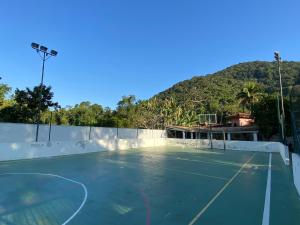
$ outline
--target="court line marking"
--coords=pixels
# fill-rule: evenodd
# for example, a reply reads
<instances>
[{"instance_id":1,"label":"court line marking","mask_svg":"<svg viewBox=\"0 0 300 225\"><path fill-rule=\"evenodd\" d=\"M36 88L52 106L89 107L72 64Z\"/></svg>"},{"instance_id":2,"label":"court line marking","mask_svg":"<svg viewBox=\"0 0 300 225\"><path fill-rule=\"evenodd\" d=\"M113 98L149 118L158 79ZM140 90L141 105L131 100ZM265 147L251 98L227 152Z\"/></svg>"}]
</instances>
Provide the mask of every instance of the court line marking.
<instances>
[{"instance_id":1,"label":"court line marking","mask_svg":"<svg viewBox=\"0 0 300 225\"><path fill-rule=\"evenodd\" d=\"M229 162L211 161L200 160L190 159L183 157L172 157L168 155L158 154L154 153L156 154L145 154L148 158L149 156L149 160L153 158L152 157L153 155L165 158L169 160L178 161L182 161L197 162L205 164L209 164L215 166L226 166L239 167L243 164L240 162L233 162L235 161ZM263 168L268 167L268 164L255 164L255 167L258 168ZM135 155L131 155L127 158L138 158L142 157L141 155L137 154ZM198 158L212 160L211 158L205 157L201 157L199 156L195 158ZM229 180L229 177L228 179L225 180ZM273 168L274 170L274 165ZM139 156L141 157L138 157Z\"/></svg>"},{"instance_id":2,"label":"court line marking","mask_svg":"<svg viewBox=\"0 0 300 225\"><path fill-rule=\"evenodd\" d=\"M201 173L188 172L181 170L176 169L172 169L164 168L166 170L177 172L190 175L194 175L206 177L217 179L228 181L228 178L220 177L216 176L208 175Z\"/></svg>"},{"instance_id":3,"label":"court line marking","mask_svg":"<svg viewBox=\"0 0 300 225\"><path fill-rule=\"evenodd\" d=\"M187 172L182 170L176 169L163 168L158 166L155 167L142 164L143 163L129 162L121 160L103 159L100 160L111 163L131 164L136 165L142 165L144 167L152 168L157 168L170 171L186 174L190 175L194 175L199 176L206 177L210 178L223 180L227 181L230 179L222 177L221 177L210 175L205 174L201 173Z\"/></svg>"},{"instance_id":4,"label":"court line marking","mask_svg":"<svg viewBox=\"0 0 300 225\"><path fill-rule=\"evenodd\" d=\"M239 164L241 163L236 163L234 162L230 163L224 162L220 162L212 161L212 159L205 157L196 157L199 158L206 159L211 161L189 159L184 157L179 156L177 157L160 154L156 154L156 153L154 154L146 154L146 156L150 156L150 159L153 155L169 159L170 160L188 161L195 162L203 163L207 164L211 164L217 166L234 166L238 167L234 164ZM240 167L241 165L237 166Z\"/></svg>"},{"instance_id":5,"label":"court line marking","mask_svg":"<svg viewBox=\"0 0 300 225\"><path fill-rule=\"evenodd\" d=\"M172 160L178 160L185 161L198 162L207 164L211 164L217 166L229 166L240 167L241 165L241 163L232 161L233 162L225 162L215 161L212 159L211 158L198 155L193 158L199 158L197 159L189 159L184 157L178 156L179 157L169 156L171 155L170 153L164 154L158 154L156 153L152 154L148 154L146 153L145 155L150 158L153 156L159 156ZM258 165L261 167L266 167L269 165ZM139 156L141 155L137 154L133 156ZM182 153L187 153L185 152L184 152ZM205 160L207 160L209 161L205 161ZM202 158L203 160L201 160ZM238 164L240 165L237 165Z\"/></svg>"},{"instance_id":6,"label":"court line marking","mask_svg":"<svg viewBox=\"0 0 300 225\"><path fill-rule=\"evenodd\" d=\"M272 160L272 153L270 153L269 156L269 165L268 170L267 183L265 197L264 211L263 214L262 225L269 225L270 214L270 210L271 192L271 178Z\"/></svg>"},{"instance_id":7,"label":"court line marking","mask_svg":"<svg viewBox=\"0 0 300 225\"><path fill-rule=\"evenodd\" d=\"M241 164L239 163L230 163L220 162L210 161L212 162L201 160L196 160L190 159L179 157L175 158L178 160L185 161L198 162L207 164L211 164L217 166L232 166L237 167L238 165L235 165L237 164ZM240 165L238 166L242 166Z\"/></svg>"},{"instance_id":8,"label":"court line marking","mask_svg":"<svg viewBox=\"0 0 300 225\"><path fill-rule=\"evenodd\" d=\"M251 157L247 160L235 174L218 192L207 204L191 221L188 225L192 225L196 223L196 222L203 214L214 202L224 191L233 181L240 173L246 166L254 157L256 154L257 153L253 153Z\"/></svg>"},{"instance_id":9,"label":"court line marking","mask_svg":"<svg viewBox=\"0 0 300 225\"><path fill-rule=\"evenodd\" d=\"M194 160L183 158L179 158L181 157L177 158L177 160L188 161L194 162L198 162L206 164L211 164L217 166L225 166L240 167L242 164L238 162L227 163L225 162L218 162L218 161L216 162L212 161L214 162L209 162L201 160ZM255 167L263 168L268 167L268 164L256 164Z\"/></svg>"},{"instance_id":10,"label":"court line marking","mask_svg":"<svg viewBox=\"0 0 300 225\"><path fill-rule=\"evenodd\" d=\"M56 174L44 173L1 173L0 176L11 175L34 175L49 176L58 178L74 183L79 185L83 188L84 192L84 198L79 207L67 220L62 223L62 225L66 225L67 224L78 214L85 204L87 199L88 193L86 186L82 183L78 181L68 178Z\"/></svg>"}]
</instances>

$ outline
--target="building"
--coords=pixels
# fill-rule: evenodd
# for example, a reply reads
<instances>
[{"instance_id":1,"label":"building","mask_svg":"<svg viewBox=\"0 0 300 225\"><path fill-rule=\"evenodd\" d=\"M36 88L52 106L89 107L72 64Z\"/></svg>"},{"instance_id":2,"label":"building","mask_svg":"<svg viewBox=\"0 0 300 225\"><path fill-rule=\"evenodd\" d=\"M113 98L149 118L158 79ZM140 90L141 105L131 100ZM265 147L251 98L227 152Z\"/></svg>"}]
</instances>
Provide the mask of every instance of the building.
<instances>
[{"instance_id":1,"label":"building","mask_svg":"<svg viewBox=\"0 0 300 225\"><path fill-rule=\"evenodd\" d=\"M238 113L227 117L227 120L229 120L229 124L233 127L238 127L251 126L253 125L255 121L254 120L249 113Z\"/></svg>"},{"instance_id":2,"label":"building","mask_svg":"<svg viewBox=\"0 0 300 225\"><path fill-rule=\"evenodd\" d=\"M194 139L204 139L227 140L231 140L254 141L258 141L258 126L234 127L226 127L214 126L210 127L200 126L194 127L172 126L166 127L167 133L167 138Z\"/></svg>"}]
</instances>

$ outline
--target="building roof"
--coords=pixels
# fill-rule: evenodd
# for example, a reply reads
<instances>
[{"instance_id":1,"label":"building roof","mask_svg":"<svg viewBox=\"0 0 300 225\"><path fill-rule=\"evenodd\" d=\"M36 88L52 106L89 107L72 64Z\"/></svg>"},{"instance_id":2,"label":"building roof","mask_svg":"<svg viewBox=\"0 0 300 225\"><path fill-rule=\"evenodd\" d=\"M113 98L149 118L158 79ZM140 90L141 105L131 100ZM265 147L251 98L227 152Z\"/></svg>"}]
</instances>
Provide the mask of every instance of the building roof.
<instances>
[{"instance_id":1,"label":"building roof","mask_svg":"<svg viewBox=\"0 0 300 225\"><path fill-rule=\"evenodd\" d=\"M238 119L242 118L247 119L252 119L252 117L250 113L238 113L225 117L228 119Z\"/></svg>"},{"instance_id":2,"label":"building roof","mask_svg":"<svg viewBox=\"0 0 300 225\"><path fill-rule=\"evenodd\" d=\"M258 133L258 127L256 126L237 127L228 127L216 126L212 126L211 128L212 132L220 133L224 131L224 132L229 133L254 133L252 132ZM167 126L166 129L169 130L181 131L188 132L201 132L205 133L206 132L210 132L210 127L204 126L185 127L183 126Z\"/></svg>"}]
</instances>

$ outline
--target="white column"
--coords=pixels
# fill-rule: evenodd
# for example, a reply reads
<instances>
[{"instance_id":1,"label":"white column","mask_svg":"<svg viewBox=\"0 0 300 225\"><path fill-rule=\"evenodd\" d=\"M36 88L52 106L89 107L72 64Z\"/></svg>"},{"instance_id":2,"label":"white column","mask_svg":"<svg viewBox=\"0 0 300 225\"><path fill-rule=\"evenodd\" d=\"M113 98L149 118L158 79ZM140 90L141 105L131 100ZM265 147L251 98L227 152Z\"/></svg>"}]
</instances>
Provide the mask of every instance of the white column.
<instances>
[{"instance_id":1,"label":"white column","mask_svg":"<svg viewBox=\"0 0 300 225\"><path fill-rule=\"evenodd\" d=\"M231 133L227 133L227 140L230 141L231 139Z\"/></svg>"},{"instance_id":2,"label":"white column","mask_svg":"<svg viewBox=\"0 0 300 225\"><path fill-rule=\"evenodd\" d=\"M258 141L257 133L255 131L253 134L253 141L256 141L254 142Z\"/></svg>"},{"instance_id":3,"label":"white column","mask_svg":"<svg viewBox=\"0 0 300 225\"><path fill-rule=\"evenodd\" d=\"M194 134L195 133L191 132L191 139L194 139Z\"/></svg>"},{"instance_id":4,"label":"white column","mask_svg":"<svg viewBox=\"0 0 300 225\"><path fill-rule=\"evenodd\" d=\"M186 135L184 131L183 132L183 139L186 139Z\"/></svg>"}]
</instances>

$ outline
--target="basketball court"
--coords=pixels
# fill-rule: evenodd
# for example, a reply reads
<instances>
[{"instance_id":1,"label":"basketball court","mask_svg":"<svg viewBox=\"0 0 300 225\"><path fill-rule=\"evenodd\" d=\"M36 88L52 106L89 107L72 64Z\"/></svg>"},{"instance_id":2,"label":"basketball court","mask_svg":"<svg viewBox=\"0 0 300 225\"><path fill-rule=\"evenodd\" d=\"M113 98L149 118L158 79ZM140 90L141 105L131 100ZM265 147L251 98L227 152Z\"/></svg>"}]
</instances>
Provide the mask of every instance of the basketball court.
<instances>
[{"instance_id":1,"label":"basketball court","mask_svg":"<svg viewBox=\"0 0 300 225\"><path fill-rule=\"evenodd\" d=\"M280 225L284 224L298 225L300 216L300 200L292 181L292 173L289 167L285 166L279 153L269 153L223 150L174 147L169 146L131 150L107 152L29 160L13 161L0 163L0 184L1 188L0 197L0 225L33 225L66 224L81 225L85 224L94 225L115 225L119 224L130 225L152 224L175 225L214 225L218 224L231 225L250 224L248 225L263 224Z\"/></svg>"}]
</instances>

